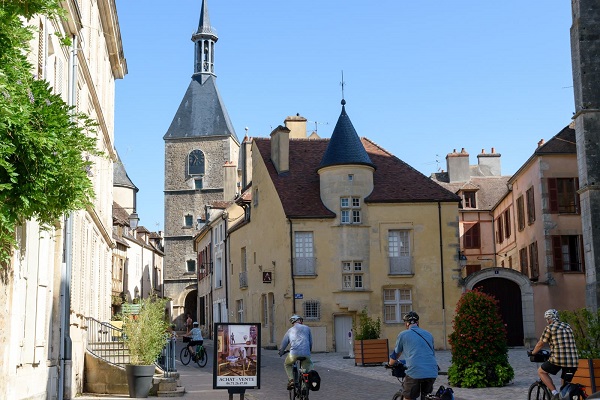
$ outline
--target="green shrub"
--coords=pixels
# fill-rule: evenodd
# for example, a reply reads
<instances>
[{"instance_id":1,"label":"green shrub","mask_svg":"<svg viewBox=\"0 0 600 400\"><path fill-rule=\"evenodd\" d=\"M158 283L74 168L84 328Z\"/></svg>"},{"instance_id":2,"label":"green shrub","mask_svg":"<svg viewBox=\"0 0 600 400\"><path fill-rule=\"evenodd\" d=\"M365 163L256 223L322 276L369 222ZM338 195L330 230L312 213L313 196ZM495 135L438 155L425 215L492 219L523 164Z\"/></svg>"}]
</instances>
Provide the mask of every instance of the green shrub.
<instances>
[{"instance_id":1,"label":"green shrub","mask_svg":"<svg viewBox=\"0 0 600 400\"><path fill-rule=\"evenodd\" d=\"M129 350L130 356L130 363L134 365L149 365L153 364L161 352L166 343L167 335L169 324L165 317L165 311L166 299L150 298L142 301L139 314L135 315L130 315L123 318L124 325L123 327L125 342Z\"/></svg>"},{"instance_id":2,"label":"green shrub","mask_svg":"<svg viewBox=\"0 0 600 400\"><path fill-rule=\"evenodd\" d=\"M359 316L358 326L354 326L355 335L355 339L358 340L379 339L381 332L381 321L379 317L375 320L368 315L366 306L361 312Z\"/></svg>"},{"instance_id":3,"label":"green shrub","mask_svg":"<svg viewBox=\"0 0 600 400\"><path fill-rule=\"evenodd\" d=\"M493 297L478 290L465 292L458 303L453 323L454 330L449 339L452 349L452 364L448 371L448 379L452 385L460 387L479 387L502 386L508 384L514 377L514 371L508 362L508 349L506 335L506 330L498 309L497 300Z\"/></svg>"},{"instance_id":4,"label":"green shrub","mask_svg":"<svg viewBox=\"0 0 600 400\"><path fill-rule=\"evenodd\" d=\"M585 308L572 311L563 310L559 312L560 319L570 325L573 331L579 357L583 359L595 359L600 358L600 310L592 312Z\"/></svg>"}]
</instances>

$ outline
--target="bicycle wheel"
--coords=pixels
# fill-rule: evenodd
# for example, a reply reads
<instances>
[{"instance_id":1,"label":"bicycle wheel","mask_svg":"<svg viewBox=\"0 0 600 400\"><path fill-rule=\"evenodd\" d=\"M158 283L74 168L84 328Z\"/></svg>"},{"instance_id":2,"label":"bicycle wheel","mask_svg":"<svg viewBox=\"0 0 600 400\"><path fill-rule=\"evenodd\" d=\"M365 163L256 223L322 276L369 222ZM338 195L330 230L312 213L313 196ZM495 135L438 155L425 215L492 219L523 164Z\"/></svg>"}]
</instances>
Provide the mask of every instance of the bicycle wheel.
<instances>
[{"instance_id":1,"label":"bicycle wheel","mask_svg":"<svg viewBox=\"0 0 600 400\"><path fill-rule=\"evenodd\" d=\"M205 349L202 346L198 354L197 352L196 362L199 367L203 367L206 366L208 358L208 356Z\"/></svg>"},{"instance_id":2,"label":"bicycle wheel","mask_svg":"<svg viewBox=\"0 0 600 400\"><path fill-rule=\"evenodd\" d=\"M403 400L402 393L401 389L400 391L399 391L395 393L393 399L391 400Z\"/></svg>"},{"instance_id":3,"label":"bicycle wheel","mask_svg":"<svg viewBox=\"0 0 600 400\"><path fill-rule=\"evenodd\" d=\"M528 393L528 400L551 400L551 393L544 384L540 381L535 381L530 387Z\"/></svg>"},{"instance_id":4,"label":"bicycle wheel","mask_svg":"<svg viewBox=\"0 0 600 400\"><path fill-rule=\"evenodd\" d=\"M180 361L181 361L183 365L188 365L191 359L191 354L189 351L187 346L184 346L181 351L180 356Z\"/></svg>"}]
</instances>

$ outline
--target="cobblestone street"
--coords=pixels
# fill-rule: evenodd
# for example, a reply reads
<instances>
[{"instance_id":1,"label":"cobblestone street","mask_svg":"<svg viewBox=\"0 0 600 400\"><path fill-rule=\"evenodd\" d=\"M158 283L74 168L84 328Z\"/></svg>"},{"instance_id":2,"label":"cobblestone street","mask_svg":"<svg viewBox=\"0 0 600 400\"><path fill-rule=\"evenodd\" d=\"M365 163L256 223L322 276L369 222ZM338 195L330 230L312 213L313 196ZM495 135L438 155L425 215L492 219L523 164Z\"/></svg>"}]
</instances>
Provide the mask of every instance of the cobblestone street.
<instances>
[{"instance_id":1,"label":"cobblestone street","mask_svg":"<svg viewBox=\"0 0 600 400\"><path fill-rule=\"evenodd\" d=\"M400 386L395 378L391 376L390 371L380 366L363 367L354 365L354 359L344 358L344 354L336 353L317 353L312 356L315 367L322 379L321 391L310 393L311 399L339 399L354 398L364 400L380 400L391 399ZM537 377L537 364L529 362L525 348L511 348L509 352L509 360L515 371L515 380L505 387L477 389L455 388L455 400L467 400L526 399L529 386ZM276 350L262 350L260 375L261 389L247 390L244 398L250 400L264 400L287 399L288 395L285 386L287 381L283 367L283 359L279 357ZM192 399L221 400L230 398L226 390L212 390L213 343L207 339L205 343L211 357L206 367L200 368L194 364L184 366L177 360L177 368L186 391L183 398ZM435 351L442 373L446 372L450 363L451 351ZM126 396L117 396L113 397L85 395L78 400L90 400L101 398L105 400L129 398ZM440 375L435 384L436 389L441 385L448 386L447 375ZM232 399L239 399L239 395L235 394ZM178 348L182 345L178 342Z\"/></svg>"}]
</instances>

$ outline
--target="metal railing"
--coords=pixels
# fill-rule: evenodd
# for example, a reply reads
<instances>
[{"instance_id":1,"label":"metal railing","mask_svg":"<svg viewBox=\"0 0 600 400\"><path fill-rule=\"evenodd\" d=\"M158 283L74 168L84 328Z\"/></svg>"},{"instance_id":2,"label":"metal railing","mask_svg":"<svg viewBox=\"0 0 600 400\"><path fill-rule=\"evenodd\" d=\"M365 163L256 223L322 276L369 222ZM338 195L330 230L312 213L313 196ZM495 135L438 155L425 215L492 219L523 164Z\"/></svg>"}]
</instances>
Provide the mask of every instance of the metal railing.
<instances>
[{"instance_id":1,"label":"metal railing","mask_svg":"<svg viewBox=\"0 0 600 400\"><path fill-rule=\"evenodd\" d=\"M124 335L121 321L102 322L90 317L87 320L87 348L88 352L110 364L123 369L130 361L129 350L125 344L124 339ZM165 334L166 342L155 364L162 370L165 377L171 376L171 372L175 372L176 338L170 338Z\"/></svg>"},{"instance_id":2,"label":"metal railing","mask_svg":"<svg viewBox=\"0 0 600 400\"><path fill-rule=\"evenodd\" d=\"M294 276L316 276L316 257L295 257L294 260Z\"/></svg>"},{"instance_id":3,"label":"metal railing","mask_svg":"<svg viewBox=\"0 0 600 400\"><path fill-rule=\"evenodd\" d=\"M129 352L124 343L122 325L121 321L102 322L90 317L87 320L87 350L95 356L102 359L108 363L124 369L125 364L129 363Z\"/></svg>"},{"instance_id":4,"label":"metal railing","mask_svg":"<svg viewBox=\"0 0 600 400\"><path fill-rule=\"evenodd\" d=\"M389 275L409 275L414 274L413 267L413 256L400 256L398 257L389 257Z\"/></svg>"}]
</instances>

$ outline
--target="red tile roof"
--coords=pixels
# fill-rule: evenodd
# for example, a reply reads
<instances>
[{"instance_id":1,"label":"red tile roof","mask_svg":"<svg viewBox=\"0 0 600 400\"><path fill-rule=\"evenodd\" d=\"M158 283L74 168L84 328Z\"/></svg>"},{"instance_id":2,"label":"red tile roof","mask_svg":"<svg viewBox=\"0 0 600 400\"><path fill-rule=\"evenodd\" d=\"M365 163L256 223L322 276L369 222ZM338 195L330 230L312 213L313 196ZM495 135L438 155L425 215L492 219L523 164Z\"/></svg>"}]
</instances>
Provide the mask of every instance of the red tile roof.
<instances>
[{"instance_id":1,"label":"red tile roof","mask_svg":"<svg viewBox=\"0 0 600 400\"><path fill-rule=\"evenodd\" d=\"M285 212L288 217L299 218L334 218L335 214L324 206L320 197L320 181L317 169L329 142L329 139L290 139L289 171L279 175L270 159L270 138L253 138L265 164L279 196ZM460 198L432 181L427 177L368 139L361 137L361 141L376 169L374 173L374 191L365 199L365 203L395 203L418 202L458 202Z\"/></svg>"}]
</instances>

